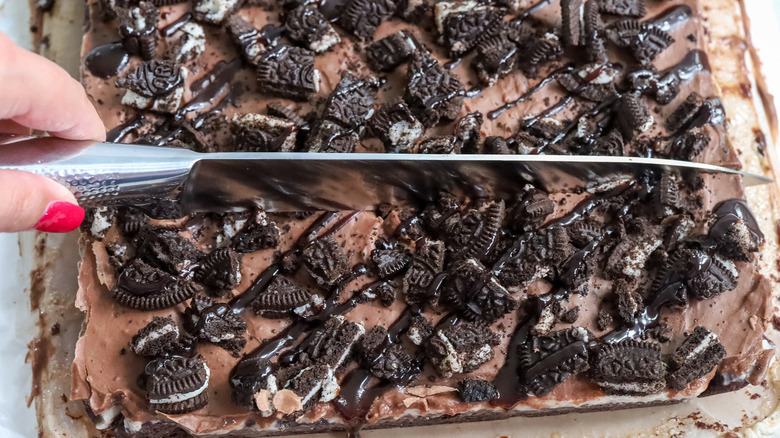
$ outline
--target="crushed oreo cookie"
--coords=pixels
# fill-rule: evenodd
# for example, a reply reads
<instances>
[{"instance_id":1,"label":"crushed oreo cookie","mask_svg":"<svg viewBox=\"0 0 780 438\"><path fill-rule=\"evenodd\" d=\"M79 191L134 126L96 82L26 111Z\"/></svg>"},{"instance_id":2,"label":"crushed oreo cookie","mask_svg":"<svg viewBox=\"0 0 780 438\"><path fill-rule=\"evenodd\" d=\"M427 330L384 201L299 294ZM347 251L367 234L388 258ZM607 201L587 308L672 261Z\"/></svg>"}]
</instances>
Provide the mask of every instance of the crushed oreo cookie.
<instances>
[{"instance_id":1,"label":"crushed oreo cookie","mask_svg":"<svg viewBox=\"0 0 780 438\"><path fill-rule=\"evenodd\" d=\"M205 406L208 401L208 388L210 376L210 370L204 359L192 358L171 357L154 360L147 365L145 371L147 396L152 409L158 412L171 415L179 415L195 411Z\"/></svg>"},{"instance_id":2,"label":"crushed oreo cookie","mask_svg":"<svg viewBox=\"0 0 780 438\"><path fill-rule=\"evenodd\" d=\"M181 67L171 62L158 60L153 60L143 63L134 69L130 71L116 82L117 87L125 88L143 97L152 98L167 95L182 84L183 80Z\"/></svg>"},{"instance_id":3,"label":"crushed oreo cookie","mask_svg":"<svg viewBox=\"0 0 780 438\"><path fill-rule=\"evenodd\" d=\"M258 60L257 79L261 92L294 100L303 101L313 94L319 92L320 72L315 68L313 53L306 49L290 46L282 45L268 51Z\"/></svg>"},{"instance_id":4,"label":"crushed oreo cookie","mask_svg":"<svg viewBox=\"0 0 780 438\"><path fill-rule=\"evenodd\" d=\"M493 323L506 314L516 309L518 303L498 281L491 271L486 268L475 259L465 259L450 266L446 278L442 284L441 301L455 308L465 317L470 320L479 320L489 323Z\"/></svg>"},{"instance_id":5,"label":"crushed oreo cookie","mask_svg":"<svg viewBox=\"0 0 780 438\"><path fill-rule=\"evenodd\" d=\"M150 265L162 269L171 274L184 276L186 278L192 278L193 272L204 255L195 245L192 241L184 237L176 231L167 229L153 228L146 230L137 251L138 256Z\"/></svg>"},{"instance_id":6,"label":"crushed oreo cookie","mask_svg":"<svg viewBox=\"0 0 780 438\"><path fill-rule=\"evenodd\" d=\"M224 291L232 289L238 285L241 280L240 264L242 256L229 248L222 248L210 253L203 258L195 269L193 279L218 291Z\"/></svg>"},{"instance_id":7,"label":"crushed oreo cookie","mask_svg":"<svg viewBox=\"0 0 780 438\"><path fill-rule=\"evenodd\" d=\"M382 22L392 16L396 9L396 2L393 0L348 0L338 21L340 25L358 37L364 39L370 39L374 34L376 30Z\"/></svg>"},{"instance_id":8,"label":"crushed oreo cookie","mask_svg":"<svg viewBox=\"0 0 780 438\"><path fill-rule=\"evenodd\" d=\"M691 382L702 377L712 371L725 357L726 351L716 335L703 327L697 326L694 330L672 354L670 363L671 371L668 377L668 382L671 387L678 390L684 390Z\"/></svg>"},{"instance_id":9,"label":"crushed oreo cookie","mask_svg":"<svg viewBox=\"0 0 780 438\"><path fill-rule=\"evenodd\" d=\"M342 248L332 236L318 239L303 250L303 259L304 265L309 273L317 282L321 287L328 287L332 286L344 275L350 271L350 267L348 259Z\"/></svg>"},{"instance_id":10,"label":"crushed oreo cookie","mask_svg":"<svg viewBox=\"0 0 780 438\"><path fill-rule=\"evenodd\" d=\"M166 318L155 316L152 321L143 328L132 338L131 345L133 352L140 356L149 357L156 357L172 350L176 345L179 339L179 329L176 323L171 318L165 317Z\"/></svg>"},{"instance_id":11,"label":"crushed oreo cookie","mask_svg":"<svg viewBox=\"0 0 780 438\"><path fill-rule=\"evenodd\" d=\"M185 327L200 341L212 343L232 353L234 357L239 357L240 352L246 344L245 337L247 326L243 318L233 312L229 305L215 302L205 295L197 295L192 299L190 307L185 310Z\"/></svg>"},{"instance_id":12,"label":"crushed oreo cookie","mask_svg":"<svg viewBox=\"0 0 780 438\"><path fill-rule=\"evenodd\" d=\"M398 66L408 60L419 46L412 35L406 31L400 31L369 44L366 49L366 57L368 62L372 69L379 72L387 72L391 71Z\"/></svg>"},{"instance_id":13,"label":"crushed oreo cookie","mask_svg":"<svg viewBox=\"0 0 780 438\"><path fill-rule=\"evenodd\" d=\"M402 283L402 291L406 302L410 304L437 303L439 290L432 290L432 286L437 275L444 270L445 246L442 241L426 240L422 245L418 246L410 266L403 278Z\"/></svg>"},{"instance_id":14,"label":"crushed oreo cookie","mask_svg":"<svg viewBox=\"0 0 780 438\"><path fill-rule=\"evenodd\" d=\"M425 351L437 372L444 377L450 377L454 374L472 372L491 359L494 354L493 347L499 344L499 336L486 325L475 323L464 322L447 328L443 330L438 330L429 338Z\"/></svg>"},{"instance_id":15,"label":"crushed oreo cookie","mask_svg":"<svg viewBox=\"0 0 780 438\"><path fill-rule=\"evenodd\" d=\"M543 397L548 394L558 385L573 375L586 371L589 367L588 361L589 357L587 344L591 338L591 334L583 328L574 328L553 332L547 335L533 336L525 343L521 345L518 351L520 362L519 373L529 391L537 397Z\"/></svg>"},{"instance_id":16,"label":"crushed oreo cookie","mask_svg":"<svg viewBox=\"0 0 780 438\"><path fill-rule=\"evenodd\" d=\"M296 285L292 281L285 277L281 276L276 276L271 282L263 293L260 294L252 303L252 308L257 314L261 314L265 317L284 317L288 316L292 313L297 314L303 314L320 300L319 296L313 295L305 289Z\"/></svg>"},{"instance_id":17,"label":"crushed oreo cookie","mask_svg":"<svg viewBox=\"0 0 780 438\"><path fill-rule=\"evenodd\" d=\"M236 150L248 152L291 152L295 149L298 129L293 121L265 115L252 113L236 114L230 119L230 130L234 137Z\"/></svg>"},{"instance_id":18,"label":"crushed oreo cookie","mask_svg":"<svg viewBox=\"0 0 780 438\"><path fill-rule=\"evenodd\" d=\"M417 141L424 134L424 128L421 123L411 112L406 104L400 98L383 105L379 108L368 122L368 127L372 134L380 139L384 145L386 152L393 153L406 152L413 148Z\"/></svg>"},{"instance_id":19,"label":"crushed oreo cookie","mask_svg":"<svg viewBox=\"0 0 780 438\"><path fill-rule=\"evenodd\" d=\"M434 58L418 50L413 56L409 64L404 99L416 117L427 127L431 127L439 123L443 119L451 120L456 117L462 106L464 98L464 90L460 80L448 70L443 68Z\"/></svg>"},{"instance_id":20,"label":"crushed oreo cookie","mask_svg":"<svg viewBox=\"0 0 780 438\"><path fill-rule=\"evenodd\" d=\"M591 359L591 374L594 382L598 384L607 394L622 395L645 395L661 392L666 386L666 365L662 359L659 344L651 342L644 342L628 340L615 344L606 344L599 347Z\"/></svg>"},{"instance_id":21,"label":"crushed oreo cookie","mask_svg":"<svg viewBox=\"0 0 780 438\"><path fill-rule=\"evenodd\" d=\"M134 7L128 8L117 8L117 14L119 21L118 28L119 34L122 40L122 45L129 54L139 56L146 61L154 59L157 52L157 42L159 38L158 24L160 17L160 12L153 3L142 1Z\"/></svg>"},{"instance_id":22,"label":"crushed oreo cookie","mask_svg":"<svg viewBox=\"0 0 780 438\"><path fill-rule=\"evenodd\" d=\"M341 41L340 37L331 24L314 3L307 3L294 9L287 14L285 25L287 31L287 35L292 39L301 43L305 44L307 48L317 53L325 52Z\"/></svg>"},{"instance_id":23,"label":"crushed oreo cookie","mask_svg":"<svg viewBox=\"0 0 780 438\"><path fill-rule=\"evenodd\" d=\"M468 403L480 402L492 400L498 397L498 392L493 384L486 380L466 378L458 382L458 396L461 401Z\"/></svg>"},{"instance_id":24,"label":"crushed oreo cookie","mask_svg":"<svg viewBox=\"0 0 780 438\"><path fill-rule=\"evenodd\" d=\"M174 277L163 271L145 263L139 259L135 259L132 263L125 267L119 276L111 294L115 301L122 305L140 310L153 310L171 307L190 298L203 288L191 281L178 277Z\"/></svg>"}]
</instances>

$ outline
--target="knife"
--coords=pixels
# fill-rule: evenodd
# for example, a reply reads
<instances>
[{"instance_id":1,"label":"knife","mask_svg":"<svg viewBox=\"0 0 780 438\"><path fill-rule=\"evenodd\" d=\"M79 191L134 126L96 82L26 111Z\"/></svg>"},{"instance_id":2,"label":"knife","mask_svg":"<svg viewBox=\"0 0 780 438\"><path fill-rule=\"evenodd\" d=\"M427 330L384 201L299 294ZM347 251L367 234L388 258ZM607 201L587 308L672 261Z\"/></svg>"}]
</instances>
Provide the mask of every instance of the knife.
<instances>
[{"instance_id":1,"label":"knife","mask_svg":"<svg viewBox=\"0 0 780 438\"><path fill-rule=\"evenodd\" d=\"M512 199L529 183L548 192L575 191L618 183L649 172L698 172L741 176L746 186L773 182L769 178L728 168L693 162L637 157L548 155L440 155L359 153L339 154L284 152L258 153L251 152L199 153L185 149L126 144L65 140L52 137L12 137L0 139L0 169L18 169L47 176L68 187L84 207L131 205L138 207L154 218L177 218L204 211L223 212L259 207L269 211L294 211L373 210L382 203L402 207L433 201L444 191L473 198L486 197Z\"/></svg>"}]
</instances>

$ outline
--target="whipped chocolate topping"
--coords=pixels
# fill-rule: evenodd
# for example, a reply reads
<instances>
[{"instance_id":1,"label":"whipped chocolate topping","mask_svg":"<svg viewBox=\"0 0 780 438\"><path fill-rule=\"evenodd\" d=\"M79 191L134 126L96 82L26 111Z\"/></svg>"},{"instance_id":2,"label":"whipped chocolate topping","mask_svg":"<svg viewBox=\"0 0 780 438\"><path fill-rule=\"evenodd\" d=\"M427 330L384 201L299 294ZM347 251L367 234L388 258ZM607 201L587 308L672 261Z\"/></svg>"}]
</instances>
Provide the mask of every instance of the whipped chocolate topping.
<instances>
[{"instance_id":1,"label":"whipped chocolate topping","mask_svg":"<svg viewBox=\"0 0 780 438\"><path fill-rule=\"evenodd\" d=\"M648 175L572 193L548 194L527 186L519 200L443 199L414 212L380 208L375 212L206 214L174 221L149 221L128 209L119 209L106 236L86 234L77 305L88 317L74 358L73 399L84 399L96 415L121 406L120 431L131 434L154 421L170 422L196 435L328 420L354 429L411 414L448 415L479 411L521 412L611 400L622 402L673 400L758 383L771 353L763 347L763 331L770 314L771 285L758 274L754 256L764 238L746 203L738 176ZM703 49L706 37L695 0L602 2L542 1L517 11L507 2L412 2L333 0L236 7L238 2L213 0L134 9L135 2L92 2L84 49L84 83L109 128L108 139L208 151L233 150L356 152L606 154L670 157L738 167L740 161L725 137L725 119ZM619 348L652 358L653 367L640 382L601 365ZM143 15L158 13L155 62L127 52L127 35L147 32ZM166 339L152 360L128 348L140 332L149 340ZM137 17L137 28L120 34L111 13ZM422 385L454 388L420 397L407 389ZM176 324L175 337L151 323L161 317ZM135 88L155 111L137 111Z\"/></svg>"}]
</instances>

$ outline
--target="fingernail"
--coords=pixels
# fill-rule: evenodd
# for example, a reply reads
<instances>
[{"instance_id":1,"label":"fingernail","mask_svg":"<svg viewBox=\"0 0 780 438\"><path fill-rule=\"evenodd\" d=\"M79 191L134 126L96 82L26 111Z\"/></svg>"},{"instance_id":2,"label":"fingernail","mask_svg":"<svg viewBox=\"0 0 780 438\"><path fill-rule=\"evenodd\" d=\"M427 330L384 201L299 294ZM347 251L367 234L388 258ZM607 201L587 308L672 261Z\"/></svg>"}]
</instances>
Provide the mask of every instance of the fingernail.
<instances>
[{"instance_id":1,"label":"fingernail","mask_svg":"<svg viewBox=\"0 0 780 438\"><path fill-rule=\"evenodd\" d=\"M48 205L43 215L34 228L39 231L57 233L62 233L72 231L79 227L85 216L85 212L83 208L77 205L68 202L60 201L54 201Z\"/></svg>"}]
</instances>

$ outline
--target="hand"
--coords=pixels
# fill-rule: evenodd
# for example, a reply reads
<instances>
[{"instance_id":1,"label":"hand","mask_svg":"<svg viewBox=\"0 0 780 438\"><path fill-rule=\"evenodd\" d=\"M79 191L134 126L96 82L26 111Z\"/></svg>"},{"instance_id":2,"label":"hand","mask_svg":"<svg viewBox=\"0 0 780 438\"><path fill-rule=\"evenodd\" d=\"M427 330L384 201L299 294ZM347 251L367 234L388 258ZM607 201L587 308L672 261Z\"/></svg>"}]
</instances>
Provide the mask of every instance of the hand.
<instances>
[{"instance_id":1,"label":"hand","mask_svg":"<svg viewBox=\"0 0 780 438\"><path fill-rule=\"evenodd\" d=\"M104 126L96 111L90 102L81 84L56 64L40 56L22 49L13 43L7 36L0 32L0 133L29 135L31 129L47 131L50 135L68 139L85 140L104 140L106 134ZM78 228L84 217L84 210L76 204L74 196L63 186L45 177L21 171L1 170L0 175L0 232L12 232L35 229L52 232L66 232Z\"/></svg>"}]
</instances>

